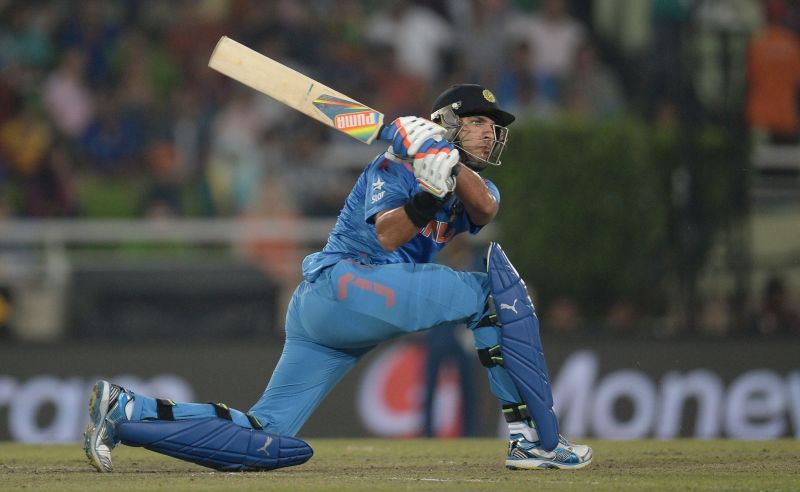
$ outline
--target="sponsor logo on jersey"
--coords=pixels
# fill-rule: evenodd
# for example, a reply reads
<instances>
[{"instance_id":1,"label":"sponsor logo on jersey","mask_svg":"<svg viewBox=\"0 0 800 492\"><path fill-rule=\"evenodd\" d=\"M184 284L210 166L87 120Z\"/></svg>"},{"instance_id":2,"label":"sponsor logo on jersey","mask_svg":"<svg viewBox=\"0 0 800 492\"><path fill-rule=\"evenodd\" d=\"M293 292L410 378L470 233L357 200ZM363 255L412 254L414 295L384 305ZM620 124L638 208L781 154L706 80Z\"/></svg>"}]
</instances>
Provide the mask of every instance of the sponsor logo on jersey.
<instances>
[{"instance_id":1,"label":"sponsor logo on jersey","mask_svg":"<svg viewBox=\"0 0 800 492\"><path fill-rule=\"evenodd\" d=\"M385 195L386 191L382 189L385 184L385 180L384 182L379 176L372 184L373 194L371 197L371 202L375 203L381 200Z\"/></svg>"}]
</instances>

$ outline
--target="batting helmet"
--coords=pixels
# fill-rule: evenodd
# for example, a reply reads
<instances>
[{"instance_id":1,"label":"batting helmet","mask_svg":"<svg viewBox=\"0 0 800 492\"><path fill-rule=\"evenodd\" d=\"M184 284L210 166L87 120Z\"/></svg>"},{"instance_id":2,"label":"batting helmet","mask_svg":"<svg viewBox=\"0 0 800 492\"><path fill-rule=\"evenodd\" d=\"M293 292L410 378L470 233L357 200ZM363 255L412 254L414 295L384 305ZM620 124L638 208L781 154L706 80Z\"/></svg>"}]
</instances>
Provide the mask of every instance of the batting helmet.
<instances>
[{"instance_id":1,"label":"batting helmet","mask_svg":"<svg viewBox=\"0 0 800 492\"><path fill-rule=\"evenodd\" d=\"M465 157L465 164L477 171L481 171L490 164L495 165L500 165L500 156L505 146L508 132L507 125L511 124L515 119L514 115L500 109L493 93L484 87L476 84L459 84L451 87L438 96L433 105L431 119L447 129L445 137L455 145ZM487 116L495 122L494 128L495 140L491 151L487 158L480 157L464 149L460 138L462 117L479 115Z\"/></svg>"}]
</instances>

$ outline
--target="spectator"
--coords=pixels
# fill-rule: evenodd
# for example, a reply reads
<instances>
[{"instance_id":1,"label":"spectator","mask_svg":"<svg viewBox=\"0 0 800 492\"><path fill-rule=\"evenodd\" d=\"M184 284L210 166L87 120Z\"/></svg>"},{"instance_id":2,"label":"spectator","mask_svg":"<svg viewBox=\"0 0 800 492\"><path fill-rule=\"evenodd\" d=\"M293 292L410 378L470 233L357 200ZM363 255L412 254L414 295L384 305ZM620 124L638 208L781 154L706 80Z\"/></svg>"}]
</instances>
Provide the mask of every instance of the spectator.
<instances>
[{"instance_id":1,"label":"spectator","mask_svg":"<svg viewBox=\"0 0 800 492\"><path fill-rule=\"evenodd\" d=\"M594 45L587 42L582 45L577 54L576 70L567 87L566 102L569 111L588 119L600 120L615 117L622 113L624 106L622 90L616 78L609 68L599 60Z\"/></svg>"},{"instance_id":2,"label":"spectator","mask_svg":"<svg viewBox=\"0 0 800 492\"><path fill-rule=\"evenodd\" d=\"M685 52L685 34L689 25L691 14L691 3L683 0L653 0L652 5L652 15L651 24L653 29L650 47L646 56L647 64L644 68L647 74L645 78L645 102L650 115L656 117L659 111L669 111L671 105L682 97L681 91L683 83L682 78L685 71L683 56Z\"/></svg>"},{"instance_id":3,"label":"spectator","mask_svg":"<svg viewBox=\"0 0 800 492\"><path fill-rule=\"evenodd\" d=\"M786 288L784 280L778 276L772 276L767 281L762 294L762 302L753 324L752 333L764 336L782 336L789 335L796 336L800 335L800 313L792 306L790 296Z\"/></svg>"},{"instance_id":4,"label":"spectator","mask_svg":"<svg viewBox=\"0 0 800 492\"><path fill-rule=\"evenodd\" d=\"M34 71L30 75L35 76L52 61L54 54L54 48L50 35L55 20L58 7L47 3L27 2L19 2L13 3L5 2L0 23L0 68L20 67L28 71Z\"/></svg>"},{"instance_id":5,"label":"spectator","mask_svg":"<svg viewBox=\"0 0 800 492\"><path fill-rule=\"evenodd\" d=\"M29 100L21 103L21 107L16 114L0 125L0 159L6 162L11 174L24 179L33 175L38 172L44 161L53 139L52 130L43 117L35 101Z\"/></svg>"},{"instance_id":6,"label":"spectator","mask_svg":"<svg viewBox=\"0 0 800 492\"><path fill-rule=\"evenodd\" d=\"M425 368L425 387L423 417L423 436L428 437L436 437L440 435L436 426L435 399L436 391L440 375L445 369L447 364L453 364L457 373L461 399L462 421L459 437L474 437L477 433L477 404L474 385L473 369L475 354L474 350L467 351L461 341L463 334L471 338L470 333L464 333L466 326L444 328L430 331L426 333L427 348L428 350Z\"/></svg>"},{"instance_id":7,"label":"spectator","mask_svg":"<svg viewBox=\"0 0 800 492\"><path fill-rule=\"evenodd\" d=\"M367 21L366 37L368 41L378 44L388 44L393 46L398 70L413 75L428 83L433 83L442 79L445 55L453 48L454 33L451 25L430 9L407 0L393 0L387 12L380 11Z\"/></svg>"},{"instance_id":8,"label":"spectator","mask_svg":"<svg viewBox=\"0 0 800 492\"><path fill-rule=\"evenodd\" d=\"M194 87L190 86L181 91L172 100L172 128L170 132L174 141L174 146L176 154L176 171L182 180L198 178L203 173L202 165L205 161L209 145L209 137L211 130L212 110L204 104L198 92Z\"/></svg>"},{"instance_id":9,"label":"spectator","mask_svg":"<svg viewBox=\"0 0 800 492\"><path fill-rule=\"evenodd\" d=\"M14 114L15 106L20 96L11 86L5 78L0 77L0 124L10 117Z\"/></svg>"},{"instance_id":10,"label":"spectator","mask_svg":"<svg viewBox=\"0 0 800 492\"><path fill-rule=\"evenodd\" d=\"M475 351L472 345L472 335L468 332L466 324L442 329L430 330L424 334L427 345L427 356L425 366L425 390L423 400L423 436L428 437L436 437L441 435L436 423L435 400L440 377L448 365L454 366L457 375L460 394L462 423L459 436L474 437L477 431L478 415L478 405L473 373L476 360ZM475 256L463 237L457 237L437 261L454 268L472 270L481 268L479 258Z\"/></svg>"},{"instance_id":11,"label":"spectator","mask_svg":"<svg viewBox=\"0 0 800 492\"><path fill-rule=\"evenodd\" d=\"M502 70L510 45L507 30L507 26L512 16L516 14L508 4L508 0L452 0L448 2L449 13L454 20L457 43L455 47L459 62L463 67L463 74L457 78L472 81L488 87L495 87L498 82L498 75Z\"/></svg>"},{"instance_id":12,"label":"spectator","mask_svg":"<svg viewBox=\"0 0 800 492\"><path fill-rule=\"evenodd\" d=\"M245 243L245 252L251 257L273 278L281 279L286 286L291 285L293 291L294 285L299 279L300 271L296 267L298 261L302 260L300 253L300 245L292 236L301 225L298 221L300 215L294 202L296 198L290 195L285 182L277 176L267 180L263 186L260 207L250 216L254 218L271 219L280 221L281 226L280 231L288 234L279 234L279 239L252 241ZM291 295L291 291L285 294Z\"/></svg>"},{"instance_id":13,"label":"spectator","mask_svg":"<svg viewBox=\"0 0 800 492\"><path fill-rule=\"evenodd\" d=\"M136 114L124 111L116 94L106 91L98 95L98 111L95 119L90 125L82 138L82 149L94 172L115 174L132 171L138 167L138 159L141 155L143 144L144 123Z\"/></svg>"},{"instance_id":14,"label":"spectator","mask_svg":"<svg viewBox=\"0 0 800 492\"><path fill-rule=\"evenodd\" d=\"M76 4L77 8L76 15L67 16L61 34L61 45L67 48L77 48L85 54L87 61L87 77L90 84L93 88L108 87L113 85L113 81L110 58L120 34L120 27L117 17L119 4L97 0L85 0Z\"/></svg>"},{"instance_id":15,"label":"spectator","mask_svg":"<svg viewBox=\"0 0 800 492\"><path fill-rule=\"evenodd\" d=\"M527 41L531 48L532 63L537 73L545 76L552 77L562 86L573 73L576 54L586 36L584 26L570 16L565 0L544 0L540 12L530 16L520 16L509 24L509 30L514 39Z\"/></svg>"},{"instance_id":16,"label":"spectator","mask_svg":"<svg viewBox=\"0 0 800 492\"><path fill-rule=\"evenodd\" d=\"M584 327L584 320L579 307L573 299L566 297L562 297L551 302L547 309L542 325L549 332L554 335L569 338L580 338L585 336Z\"/></svg>"},{"instance_id":17,"label":"spectator","mask_svg":"<svg viewBox=\"0 0 800 492\"><path fill-rule=\"evenodd\" d=\"M348 183L353 177L339 169L328 166L326 158L330 147L328 139L329 135L322 126L304 119L298 119L288 129L283 148L282 166L285 170L281 173L291 197L297 200L299 210L306 216L333 216L338 213L350 190Z\"/></svg>"},{"instance_id":18,"label":"spectator","mask_svg":"<svg viewBox=\"0 0 800 492\"><path fill-rule=\"evenodd\" d=\"M143 216L148 217L178 217L184 214L182 199L182 194L179 180L180 176L177 166L176 151L172 141L165 139L160 139L149 147L146 156L150 180L149 187L145 193L142 206Z\"/></svg>"},{"instance_id":19,"label":"spectator","mask_svg":"<svg viewBox=\"0 0 800 492\"><path fill-rule=\"evenodd\" d=\"M532 49L527 41L520 41L512 48L510 61L501 73L496 95L498 100L509 107L509 111L515 113L520 120L532 118L548 118L554 115L558 109L558 88L555 79L534 70L532 62L533 58Z\"/></svg>"},{"instance_id":20,"label":"spectator","mask_svg":"<svg viewBox=\"0 0 800 492\"><path fill-rule=\"evenodd\" d=\"M56 129L71 139L78 140L83 134L94 117L95 105L92 92L86 80L86 60L83 52L75 48L66 50L57 69L49 75L44 86L44 101L48 114Z\"/></svg>"},{"instance_id":21,"label":"spectator","mask_svg":"<svg viewBox=\"0 0 800 492\"><path fill-rule=\"evenodd\" d=\"M211 145L206 177L213 196L217 213L228 214L245 212L258 205L262 179L266 176L264 152L261 142L269 127L269 105L262 104L264 97L253 91L243 87L235 87L232 98L221 110L213 123L211 137Z\"/></svg>"},{"instance_id":22,"label":"spectator","mask_svg":"<svg viewBox=\"0 0 800 492\"><path fill-rule=\"evenodd\" d=\"M784 2L773 0L766 4L767 26L751 40L748 49L747 68L750 86L747 102L747 119L751 127L764 130L777 142L797 142L799 129L798 122L798 92L800 88L800 37L782 24L786 11Z\"/></svg>"},{"instance_id":23,"label":"spectator","mask_svg":"<svg viewBox=\"0 0 800 492\"><path fill-rule=\"evenodd\" d=\"M13 299L11 289L5 285L0 285L0 339L8 339L11 335L11 326L13 315Z\"/></svg>"},{"instance_id":24,"label":"spectator","mask_svg":"<svg viewBox=\"0 0 800 492\"><path fill-rule=\"evenodd\" d=\"M111 61L120 87L120 96L127 107L146 112L156 112L163 108L169 97L173 92L179 78L178 67L160 43L152 42L146 33L142 29L132 28L123 35Z\"/></svg>"},{"instance_id":25,"label":"spectator","mask_svg":"<svg viewBox=\"0 0 800 492\"><path fill-rule=\"evenodd\" d=\"M428 109L424 103L426 85L423 79L398 69L394 63L394 48L390 45L377 45L370 48L372 55L365 63L364 75L370 80L370 86L377 89L373 97L373 104L392 118L407 114L425 114Z\"/></svg>"},{"instance_id":26,"label":"spectator","mask_svg":"<svg viewBox=\"0 0 800 492\"><path fill-rule=\"evenodd\" d=\"M27 217L72 217L78 215L79 210L75 185L72 173L73 159L67 142L59 141L54 143L44 157L41 166L32 174L22 179L22 201L21 210L23 215Z\"/></svg>"},{"instance_id":27,"label":"spectator","mask_svg":"<svg viewBox=\"0 0 800 492\"><path fill-rule=\"evenodd\" d=\"M182 2L172 2L174 6L173 18L181 20L177 22L170 22L163 38L163 43L166 45L169 57L178 63L182 72L191 75L197 58L204 57L207 67L208 55L222 35L226 34L226 28L224 20L226 7L235 2L212 2L223 7L223 11L202 7L201 2L184 1ZM211 2L202 2L207 4Z\"/></svg>"},{"instance_id":28,"label":"spectator","mask_svg":"<svg viewBox=\"0 0 800 492\"><path fill-rule=\"evenodd\" d=\"M631 300L623 298L618 298L611 303L607 313L605 321L607 334L615 339L629 337L633 337L640 334L641 329L640 322L640 316L637 308Z\"/></svg>"}]
</instances>

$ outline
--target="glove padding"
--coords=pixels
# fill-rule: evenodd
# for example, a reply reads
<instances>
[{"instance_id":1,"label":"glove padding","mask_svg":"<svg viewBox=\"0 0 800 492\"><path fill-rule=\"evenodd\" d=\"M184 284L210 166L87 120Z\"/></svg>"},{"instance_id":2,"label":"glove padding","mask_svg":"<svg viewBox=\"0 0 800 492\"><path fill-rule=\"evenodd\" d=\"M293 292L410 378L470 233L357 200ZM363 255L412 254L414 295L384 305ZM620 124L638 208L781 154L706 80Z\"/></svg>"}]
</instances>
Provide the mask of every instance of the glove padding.
<instances>
[{"instance_id":1,"label":"glove padding","mask_svg":"<svg viewBox=\"0 0 800 492\"><path fill-rule=\"evenodd\" d=\"M431 145L429 150L416 153L413 163L414 174L418 182L424 190L439 198L443 198L449 193L453 192L456 185L457 165L459 161L459 151L445 140L441 140Z\"/></svg>"},{"instance_id":2,"label":"glove padding","mask_svg":"<svg viewBox=\"0 0 800 492\"><path fill-rule=\"evenodd\" d=\"M427 141L435 137L441 137L446 131L444 128L426 119L414 116L408 116L395 119L391 124L383 129L381 133L381 140L391 140L388 152L401 159L413 158Z\"/></svg>"}]
</instances>

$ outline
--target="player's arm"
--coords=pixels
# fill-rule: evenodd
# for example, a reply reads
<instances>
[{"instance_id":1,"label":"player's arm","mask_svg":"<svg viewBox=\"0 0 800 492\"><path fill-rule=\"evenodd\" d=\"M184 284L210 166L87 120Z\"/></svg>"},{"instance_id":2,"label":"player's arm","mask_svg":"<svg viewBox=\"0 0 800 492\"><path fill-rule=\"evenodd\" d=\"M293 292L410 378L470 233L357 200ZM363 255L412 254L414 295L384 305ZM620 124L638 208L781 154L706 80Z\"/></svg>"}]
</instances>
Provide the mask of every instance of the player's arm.
<instances>
[{"instance_id":1,"label":"player's arm","mask_svg":"<svg viewBox=\"0 0 800 492\"><path fill-rule=\"evenodd\" d=\"M415 195L403 206L378 212L375 216L376 235L383 248L388 251L394 251L410 240L435 217L436 213L444 204L446 200L435 196L426 191L420 191Z\"/></svg>"},{"instance_id":2,"label":"player's arm","mask_svg":"<svg viewBox=\"0 0 800 492\"><path fill-rule=\"evenodd\" d=\"M395 157L413 159L413 169L416 180L423 190L415 194L404 206L381 211L375 214L376 235L383 248L388 251L394 251L410 240L435 217L436 213L445 203L447 195L453 191L456 185L453 169L458 163L460 153L448 142L440 137L445 129L429 121L415 117L402 117L393 122L392 127L397 127L391 144L387 152Z\"/></svg>"},{"instance_id":3,"label":"player's arm","mask_svg":"<svg viewBox=\"0 0 800 492\"><path fill-rule=\"evenodd\" d=\"M419 232L419 228L414 225L404 210L404 206L382 211L376 215L375 224L377 237L382 247L387 251L394 251L414 237Z\"/></svg>"},{"instance_id":4,"label":"player's arm","mask_svg":"<svg viewBox=\"0 0 800 492\"><path fill-rule=\"evenodd\" d=\"M495 198L490 192L484 181L479 174L462 164L459 164L460 168L456 180L455 194L463 204L466 212L470 220L474 225L481 226L488 224L496 216L499 207Z\"/></svg>"}]
</instances>

